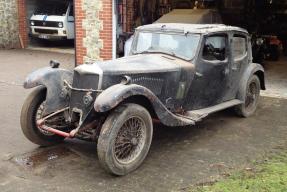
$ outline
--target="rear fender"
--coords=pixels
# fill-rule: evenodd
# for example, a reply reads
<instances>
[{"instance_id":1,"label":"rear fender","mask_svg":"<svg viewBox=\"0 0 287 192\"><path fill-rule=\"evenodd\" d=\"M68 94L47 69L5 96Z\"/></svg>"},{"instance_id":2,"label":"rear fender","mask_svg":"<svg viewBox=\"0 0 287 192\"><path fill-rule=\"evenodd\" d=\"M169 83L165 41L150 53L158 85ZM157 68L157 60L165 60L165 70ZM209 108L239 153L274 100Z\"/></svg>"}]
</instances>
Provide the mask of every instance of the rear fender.
<instances>
[{"instance_id":1,"label":"rear fender","mask_svg":"<svg viewBox=\"0 0 287 192\"><path fill-rule=\"evenodd\" d=\"M35 87L42 86L46 87L47 91L46 102L44 113L44 115L46 115L69 106L69 97L68 91L65 87L64 84L64 80L71 84L72 82L73 77L73 73L70 71L63 69L57 69L49 67L47 67L38 70L30 74L26 79L24 83L24 88L26 89L30 89Z\"/></svg>"},{"instance_id":2,"label":"rear fender","mask_svg":"<svg viewBox=\"0 0 287 192\"><path fill-rule=\"evenodd\" d=\"M245 71L240 82L240 85L237 97L239 99L242 101L245 101L245 97L246 93L247 85L249 78L253 75L257 75L260 81L261 88L262 90L266 90L265 84L265 80L264 69L261 65L256 63L252 63L252 64L248 66L248 67Z\"/></svg>"},{"instance_id":3,"label":"rear fender","mask_svg":"<svg viewBox=\"0 0 287 192\"><path fill-rule=\"evenodd\" d=\"M193 120L184 118L176 115L169 111L164 105L158 98L157 96L153 94L150 90L142 86L133 84L129 85L118 84L111 87L106 90L98 96L94 104L94 108L96 112L101 113L107 112L115 108L123 102L129 98L133 96L143 96L149 100L152 105L155 112L157 116L162 123L167 126L181 126L192 125L195 123Z\"/></svg>"}]
</instances>

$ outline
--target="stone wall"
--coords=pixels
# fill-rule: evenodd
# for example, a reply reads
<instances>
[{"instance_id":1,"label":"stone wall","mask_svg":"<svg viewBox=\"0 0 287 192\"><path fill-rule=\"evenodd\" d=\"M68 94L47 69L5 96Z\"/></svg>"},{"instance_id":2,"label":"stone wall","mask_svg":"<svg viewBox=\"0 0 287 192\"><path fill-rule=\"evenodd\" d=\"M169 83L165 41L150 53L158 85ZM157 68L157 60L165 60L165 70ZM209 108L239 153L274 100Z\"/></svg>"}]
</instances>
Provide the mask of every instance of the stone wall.
<instances>
[{"instance_id":1,"label":"stone wall","mask_svg":"<svg viewBox=\"0 0 287 192\"><path fill-rule=\"evenodd\" d=\"M17 0L0 0L0 48L17 48L19 47L18 18L18 11Z\"/></svg>"},{"instance_id":2,"label":"stone wall","mask_svg":"<svg viewBox=\"0 0 287 192\"><path fill-rule=\"evenodd\" d=\"M82 3L82 7L85 12L86 17L83 21L83 29L84 27L86 33L84 38L83 41L83 45L87 50L86 56L84 56L84 61L87 62L92 62L95 60L101 60L100 55L100 51L103 47L103 42L100 38L100 31L102 28L103 21L100 20L99 15L100 10L103 9L101 0L83 0Z\"/></svg>"},{"instance_id":3,"label":"stone wall","mask_svg":"<svg viewBox=\"0 0 287 192\"><path fill-rule=\"evenodd\" d=\"M75 21L76 29L76 59L77 64L81 64L101 60L108 60L112 58L112 21L112 0L75 0L75 13L76 23Z\"/></svg>"}]
</instances>

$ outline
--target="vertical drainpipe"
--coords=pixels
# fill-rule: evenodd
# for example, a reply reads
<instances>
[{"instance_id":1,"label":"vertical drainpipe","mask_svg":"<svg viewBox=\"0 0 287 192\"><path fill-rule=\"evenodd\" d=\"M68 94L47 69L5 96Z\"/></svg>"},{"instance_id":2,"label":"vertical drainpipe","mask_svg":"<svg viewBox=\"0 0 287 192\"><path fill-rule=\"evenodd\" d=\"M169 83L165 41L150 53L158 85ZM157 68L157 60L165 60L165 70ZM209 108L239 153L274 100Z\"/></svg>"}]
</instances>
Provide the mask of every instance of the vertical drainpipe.
<instances>
[{"instance_id":1,"label":"vertical drainpipe","mask_svg":"<svg viewBox=\"0 0 287 192\"><path fill-rule=\"evenodd\" d=\"M116 59L117 45L116 40L117 42L117 36L116 38L117 32L117 19L116 2L118 0L112 0L112 59Z\"/></svg>"}]
</instances>

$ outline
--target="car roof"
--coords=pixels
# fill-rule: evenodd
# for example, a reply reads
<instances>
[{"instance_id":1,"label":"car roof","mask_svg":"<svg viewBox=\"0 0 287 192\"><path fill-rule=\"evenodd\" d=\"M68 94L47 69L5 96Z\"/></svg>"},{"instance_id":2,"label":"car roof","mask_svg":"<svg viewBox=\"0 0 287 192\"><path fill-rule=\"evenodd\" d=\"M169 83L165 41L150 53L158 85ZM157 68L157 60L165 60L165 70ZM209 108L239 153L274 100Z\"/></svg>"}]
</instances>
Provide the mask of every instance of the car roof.
<instances>
[{"instance_id":1,"label":"car roof","mask_svg":"<svg viewBox=\"0 0 287 192\"><path fill-rule=\"evenodd\" d=\"M188 33L196 33L205 34L217 32L221 32L234 31L243 33L248 34L248 31L242 28L233 26L229 26L222 24L193 24L173 23L156 23L154 24L146 25L138 27L137 30L157 31L163 29L169 31L174 31Z\"/></svg>"}]
</instances>

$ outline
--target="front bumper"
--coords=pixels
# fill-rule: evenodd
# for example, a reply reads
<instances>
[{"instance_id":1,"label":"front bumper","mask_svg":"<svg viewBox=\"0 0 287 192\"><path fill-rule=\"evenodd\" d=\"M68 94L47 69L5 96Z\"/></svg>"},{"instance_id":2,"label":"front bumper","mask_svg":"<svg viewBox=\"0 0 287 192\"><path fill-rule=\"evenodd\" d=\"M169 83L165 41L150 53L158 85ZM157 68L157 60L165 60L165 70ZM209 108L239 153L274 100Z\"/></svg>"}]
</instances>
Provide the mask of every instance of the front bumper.
<instances>
[{"instance_id":1,"label":"front bumper","mask_svg":"<svg viewBox=\"0 0 287 192\"><path fill-rule=\"evenodd\" d=\"M47 27L42 27L34 26L36 27L31 27L31 36L42 39L52 40L56 40L67 39L67 32L65 28L61 28Z\"/></svg>"}]
</instances>

